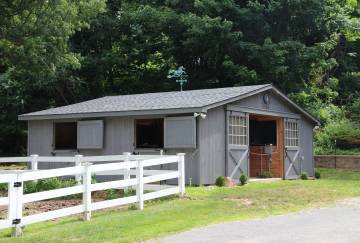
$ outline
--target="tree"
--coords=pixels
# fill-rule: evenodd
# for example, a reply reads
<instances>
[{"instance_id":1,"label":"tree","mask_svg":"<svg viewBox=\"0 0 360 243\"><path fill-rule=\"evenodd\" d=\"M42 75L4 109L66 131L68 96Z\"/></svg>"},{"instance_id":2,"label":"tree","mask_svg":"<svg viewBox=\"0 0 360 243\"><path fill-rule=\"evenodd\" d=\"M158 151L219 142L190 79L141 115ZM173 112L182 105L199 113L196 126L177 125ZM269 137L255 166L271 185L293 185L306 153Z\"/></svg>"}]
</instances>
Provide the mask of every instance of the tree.
<instances>
[{"instance_id":1,"label":"tree","mask_svg":"<svg viewBox=\"0 0 360 243\"><path fill-rule=\"evenodd\" d=\"M107 0L106 5L100 0L81 1L69 0L50 0L45 4L34 1L1 1L0 6L5 11L0 17L0 87L3 128L0 134L18 134L13 137L22 138L24 129L13 123L17 114L111 94L124 94L178 90L178 84L166 78L169 69L184 66L189 77L184 89L194 89L268 83L272 83L323 120L325 126L331 121L347 119L357 123L357 119L350 115L357 106L359 95L360 37L359 8L356 0L244 0L168 0L164 1L150 0Z\"/></svg>"},{"instance_id":2,"label":"tree","mask_svg":"<svg viewBox=\"0 0 360 243\"><path fill-rule=\"evenodd\" d=\"M19 152L23 144L24 130L16 121L17 115L24 112L41 108L55 102L54 95L59 96L62 100L66 101L63 88L73 81L67 76L64 83L64 73L79 68L81 60L80 55L71 51L69 44L69 38L77 31L89 27L88 23L91 18L104 11L105 5L103 0L78 1L72 0L27 1L15 0L13 1L1 1L0 6L1 11L0 20L0 104L1 111L0 118L0 153L6 153Z\"/></svg>"}]
</instances>

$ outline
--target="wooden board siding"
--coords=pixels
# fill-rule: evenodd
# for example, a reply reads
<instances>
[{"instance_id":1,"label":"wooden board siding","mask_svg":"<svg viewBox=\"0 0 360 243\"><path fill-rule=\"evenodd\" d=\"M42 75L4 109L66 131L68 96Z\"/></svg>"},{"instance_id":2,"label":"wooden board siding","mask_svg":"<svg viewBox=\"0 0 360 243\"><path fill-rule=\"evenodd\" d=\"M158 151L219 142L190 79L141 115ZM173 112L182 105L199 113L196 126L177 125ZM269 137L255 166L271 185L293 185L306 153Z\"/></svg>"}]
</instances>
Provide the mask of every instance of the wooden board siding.
<instances>
[{"instance_id":1,"label":"wooden board siding","mask_svg":"<svg viewBox=\"0 0 360 243\"><path fill-rule=\"evenodd\" d=\"M33 154L38 154L44 156L50 156L52 151L53 137L53 122L48 120L43 120L45 121L29 121L28 124L28 155Z\"/></svg>"},{"instance_id":2,"label":"wooden board siding","mask_svg":"<svg viewBox=\"0 0 360 243\"><path fill-rule=\"evenodd\" d=\"M298 114L299 112L291 105L284 99L278 95L273 91L269 90L271 91L265 91L260 93L238 101L234 102L228 105L238 106L240 107L256 109L266 111L271 111L276 112L283 113L281 116L287 113L292 114ZM263 97L266 93L268 96L269 94L270 100L269 104L265 104L263 101Z\"/></svg>"},{"instance_id":3,"label":"wooden board siding","mask_svg":"<svg viewBox=\"0 0 360 243\"><path fill-rule=\"evenodd\" d=\"M272 159L270 162L270 158L268 155L258 155L260 154L264 154L263 146L250 146L250 177L256 177L260 173L266 171L270 171L273 177L283 178L284 166L284 157L283 134L283 119L281 118L267 117L268 120L276 120L277 132L277 145L272 147ZM266 119L266 117L263 118Z\"/></svg>"},{"instance_id":4,"label":"wooden board siding","mask_svg":"<svg viewBox=\"0 0 360 243\"><path fill-rule=\"evenodd\" d=\"M278 118L277 121L277 144L278 142L277 148L278 146L277 150L279 151L279 158L281 161L279 171L279 177L284 178L284 119L282 118Z\"/></svg>"},{"instance_id":5,"label":"wooden board siding","mask_svg":"<svg viewBox=\"0 0 360 243\"><path fill-rule=\"evenodd\" d=\"M200 173L200 184L214 184L216 177L221 175L225 175L225 142L226 144L225 135L225 114L224 107L220 107L209 110L205 119L197 118L199 123L198 132L198 137L199 157L200 161L199 165Z\"/></svg>"},{"instance_id":6,"label":"wooden board siding","mask_svg":"<svg viewBox=\"0 0 360 243\"><path fill-rule=\"evenodd\" d=\"M315 163L314 165L313 146L313 126L310 120L303 117L300 121L300 126L299 130L300 136L301 156L303 156L302 167L303 172L307 172L310 176L314 176L314 169Z\"/></svg>"}]
</instances>

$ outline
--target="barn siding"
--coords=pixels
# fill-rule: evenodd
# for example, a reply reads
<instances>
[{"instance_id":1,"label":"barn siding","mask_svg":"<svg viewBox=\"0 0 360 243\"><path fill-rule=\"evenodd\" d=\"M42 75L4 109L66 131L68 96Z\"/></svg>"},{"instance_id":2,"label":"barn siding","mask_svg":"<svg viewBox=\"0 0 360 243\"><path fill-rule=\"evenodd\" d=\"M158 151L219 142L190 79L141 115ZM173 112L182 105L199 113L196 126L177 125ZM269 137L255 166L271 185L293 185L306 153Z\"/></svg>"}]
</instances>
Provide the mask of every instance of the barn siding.
<instances>
[{"instance_id":1,"label":"barn siding","mask_svg":"<svg viewBox=\"0 0 360 243\"><path fill-rule=\"evenodd\" d=\"M314 176L314 167L313 146L313 125L309 120L302 117L301 121L300 122L300 137L301 153L303 157L304 155L304 160L302 163L302 170L306 172L311 176Z\"/></svg>"},{"instance_id":2,"label":"barn siding","mask_svg":"<svg viewBox=\"0 0 360 243\"><path fill-rule=\"evenodd\" d=\"M134 152L134 126L133 119L129 118L111 118L105 119L104 140L104 145L103 149L83 149L79 150L79 153L87 156L96 155L115 155L127 151ZM29 121L28 130L28 154L38 154L42 156L48 156L52 154L53 150L53 121L49 120L45 120L43 121ZM57 151L56 155L68 156L78 154L78 151ZM57 122L61 122L61 120L57 120Z\"/></svg>"},{"instance_id":3,"label":"barn siding","mask_svg":"<svg viewBox=\"0 0 360 243\"><path fill-rule=\"evenodd\" d=\"M121 154L124 152L130 152L134 151L134 119L130 118L125 118L116 117L112 118L106 118L104 125L104 145L103 149L83 149L79 150L80 154L88 156L103 155L116 155Z\"/></svg>"},{"instance_id":4,"label":"barn siding","mask_svg":"<svg viewBox=\"0 0 360 243\"><path fill-rule=\"evenodd\" d=\"M278 114L279 116L284 117L288 114L296 115L300 116L300 128L299 126L300 136L300 140L301 152L300 156L304 156L304 160L302 163L303 171L307 172L311 176L315 175L314 174L313 145L313 129L314 125L312 121L302 115L294 108L285 100L281 97L271 91L266 91L256 95L240 100L231 104L231 105L239 107L244 108L254 109L254 114L256 114L256 110L267 111L271 111ZM266 105L263 101L263 96L266 92L270 97L270 104Z\"/></svg>"},{"instance_id":5,"label":"barn siding","mask_svg":"<svg viewBox=\"0 0 360 243\"><path fill-rule=\"evenodd\" d=\"M198 118L199 124L199 145L200 159L199 163L200 169L200 184L214 184L216 177L221 175L225 175L225 132L225 114L224 107L218 107L208 111L206 119Z\"/></svg>"},{"instance_id":6,"label":"barn siding","mask_svg":"<svg viewBox=\"0 0 360 243\"><path fill-rule=\"evenodd\" d=\"M197 149L169 149L165 150L165 154L174 154L182 152L186 153L185 162L185 169L186 183L188 184L191 178L192 184L213 184L217 176L221 175L225 175L226 145L225 120L225 108L223 106L208 110L206 119L197 118ZM84 155L111 155L120 154L124 152L132 152L135 150L134 146L134 121L135 117L110 117L104 119L104 149L83 149L78 152ZM52 155L53 150L52 146L53 142L53 121L49 120L40 120L36 121L29 121L28 128L28 154L38 154L44 156ZM284 113L298 114L293 107L282 98L270 91L266 91L270 96L270 105L265 105L262 99L264 92L230 104L235 106L260 110L279 112L279 116L284 116ZM300 131L301 135L300 140L303 151L304 160L303 169L309 173L309 175L313 175L313 148L312 144L313 126L312 122L302 117ZM75 150L71 152L57 152L56 155L73 155L77 153ZM53 168L53 164L43 164L44 168ZM147 118L160 117L159 116L146 116Z\"/></svg>"},{"instance_id":7,"label":"barn siding","mask_svg":"<svg viewBox=\"0 0 360 243\"><path fill-rule=\"evenodd\" d=\"M135 152L134 122L135 118L119 117L104 118L104 145L103 149L82 149L78 151L56 151L56 156L73 156L76 154L81 154L85 156L110 155L116 155L121 154L124 152ZM52 156L54 151L52 146L53 142L53 120L35 120L33 121L29 121L28 128L28 154L38 154L42 156ZM172 155L179 153L186 153L185 160L185 169L186 183L189 184L191 177L192 184L200 184L199 167L199 149L165 149L165 154ZM71 164L62 163L57 164L53 163L40 163L38 167L42 169L57 168L64 166L70 166ZM166 167L165 165L164 169L170 169L174 167ZM62 120L56 120L60 122Z\"/></svg>"},{"instance_id":8,"label":"barn siding","mask_svg":"<svg viewBox=\"0 0 360 243\"><path fill-rule=\"evenodd\" d=\"M33 154L37 154L45 156L50 156L52 151L53 135L53 125L52 121L46 120L42 120L44 121L29 121L28 124L28 155Z\"/></svg>"},{"instance_id":9,"label":"barn siding","mask_svg":"<svg viewBox=\"0 0 360 243\"><path fill-rule=\"evenodd\" d=\"M39 121L29 121L28 124L28 152L27 150L28 155L35 154L46 156L51 156L52 149L53 143L53 122L48 120L41 120ZM39 163L38 169L56 168L53 163Z\"/></svg>"},{"instance_id":10,"label":"barn siding","mask_svg":"<svg viewBox=\"0 0 360 243\"><path fill-rule=\"evenodd\" d=\"M240 107L257 109L267 111L274 111L284 113L298 113L287 101L278 95L271 91L265 91L260 93L238 101L231 103L231 105L240 106ZM264 94L268 94L270 98L270 102L267 106L263 101L263 96Z\"/></svg>"}]
</instances>

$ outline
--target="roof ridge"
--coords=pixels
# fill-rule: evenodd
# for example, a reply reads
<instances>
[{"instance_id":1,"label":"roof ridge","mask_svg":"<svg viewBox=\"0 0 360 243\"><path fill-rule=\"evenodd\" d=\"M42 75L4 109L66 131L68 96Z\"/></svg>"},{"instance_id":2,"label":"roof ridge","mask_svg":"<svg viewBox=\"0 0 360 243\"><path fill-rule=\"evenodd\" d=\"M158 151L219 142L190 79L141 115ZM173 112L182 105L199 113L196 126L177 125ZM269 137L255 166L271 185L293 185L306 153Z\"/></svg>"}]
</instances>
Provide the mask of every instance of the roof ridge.
<instances>
[{"instance_id":1,"label":"roof ridge","mask_svg":"<svg viewBox=\"0 0 360 243\"><path fill-rule=\"evenodd\" d=\"M124 96L143 95L160 94L167 93L165 94L174 93L183 93L200 91L217 90L222 90L236 88L240 88L253 87L257 86L262 87L271 86L270 82L266 84L249 85L239 86L235 86L216 88L198 89L189 90L177 91L173 91L157 92L141 93L127 94L111 95L107 95L102 97L96 98L94 99L98 99L106 97L113 97Z\"/></svg>"}]
</instances>

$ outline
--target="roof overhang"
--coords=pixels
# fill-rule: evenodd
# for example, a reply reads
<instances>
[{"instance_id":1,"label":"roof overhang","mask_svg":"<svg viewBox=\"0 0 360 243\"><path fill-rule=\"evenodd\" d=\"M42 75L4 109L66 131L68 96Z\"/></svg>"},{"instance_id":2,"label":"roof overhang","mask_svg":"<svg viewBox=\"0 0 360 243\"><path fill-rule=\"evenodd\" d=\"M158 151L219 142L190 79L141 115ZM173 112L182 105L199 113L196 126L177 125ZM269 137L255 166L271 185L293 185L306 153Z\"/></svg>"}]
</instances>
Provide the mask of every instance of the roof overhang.
<instances>
[{"instance_id":1,"label":"roof overhang","mask_svg":"<svg viewBox=\"0 0 360 243\"><path fill-rule=\"evenodd\" d=\"M78 119L89 118L112 117L137 116L156 115L182 114L198 112L206 112L206 109L201 107L197 108L185 108L169 109L147 110L124 111L108 112L101 112L79 113L58 114L50 115L22 115L18 116L18 120L44 120L67 119L74 119L72 118Z\"/></svg>"}]
</instances>

